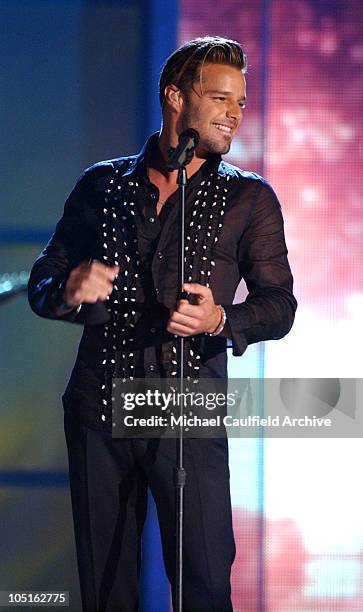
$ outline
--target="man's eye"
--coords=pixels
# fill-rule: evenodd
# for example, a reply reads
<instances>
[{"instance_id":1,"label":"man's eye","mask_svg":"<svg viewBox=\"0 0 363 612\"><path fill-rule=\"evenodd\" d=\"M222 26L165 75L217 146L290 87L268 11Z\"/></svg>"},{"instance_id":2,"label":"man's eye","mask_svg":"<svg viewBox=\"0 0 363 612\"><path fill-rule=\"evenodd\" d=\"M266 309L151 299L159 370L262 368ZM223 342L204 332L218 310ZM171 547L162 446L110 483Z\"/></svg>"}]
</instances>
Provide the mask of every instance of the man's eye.
<instances>
[{"instance_id":1,"label":"man's eye","mask_svg":"<svg viewBox=\"0 0 363 612\"><path fill-rule=\"evenodd\" d=\"M246 104L244 103L240 103L239 105L241 109L245 109L246 108Z\"/></svg>"},{"instance_id":2,"label":"man's eye","mask_svg":"<svg viewBox=\"0 0 363 612\"><path fill-rule=\"evenodd\" d=\"M218 96L214 97L215 100L219 100L223 101L227 98L219 96L217 97Z\"/></svg>"}]
</instances>

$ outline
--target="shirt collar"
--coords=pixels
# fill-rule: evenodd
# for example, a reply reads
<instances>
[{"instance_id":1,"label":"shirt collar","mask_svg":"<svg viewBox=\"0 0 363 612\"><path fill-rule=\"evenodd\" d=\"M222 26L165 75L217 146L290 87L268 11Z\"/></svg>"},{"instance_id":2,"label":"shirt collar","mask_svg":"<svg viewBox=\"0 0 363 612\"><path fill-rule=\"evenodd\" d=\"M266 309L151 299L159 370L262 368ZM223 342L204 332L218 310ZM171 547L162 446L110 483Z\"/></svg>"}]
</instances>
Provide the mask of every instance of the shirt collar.
<instances>
[{"instance_id":1,"label":"shirt collar","mask_svg":"<svg viewBox=\"0 0 363 612\"><path fill-rule=\"evenodd\" d=\"M138 155L133 158L133 164L132 162L123 176L129 176L136 173L143 178L147 178L147 170L148 160L154 149L158 144L159 132L154 132L149 138L143 146ZM192 178L197 177L203 180L206 176L212 172L217 172L222 160L221 155L217 154L211 154L203 164L199 170L194 174Z\"/></svg>"}]
</instances>

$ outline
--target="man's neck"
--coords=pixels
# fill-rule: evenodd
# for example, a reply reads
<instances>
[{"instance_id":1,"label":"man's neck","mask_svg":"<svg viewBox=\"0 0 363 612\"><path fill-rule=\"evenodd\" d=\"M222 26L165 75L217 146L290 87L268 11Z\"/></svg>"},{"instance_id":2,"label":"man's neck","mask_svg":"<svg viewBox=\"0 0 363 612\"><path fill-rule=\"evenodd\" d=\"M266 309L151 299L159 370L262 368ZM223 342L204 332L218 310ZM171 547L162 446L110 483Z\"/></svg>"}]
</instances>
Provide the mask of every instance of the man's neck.
<instances>
[{"instance_id":1,"label":"man's neck","mask_svg":"<svg viewBox=\"0 0 363 612\"><path fill-rule=\"evenodd\" d=\"M159 137L158 146L149 161L149 165L156 173L160 173L162 175L164 180L171 184L176 184L177 182L178 170L169 172L166 168L169 158L169 149L172 147L176 147L178 143L178 138L177 134L167 134L163 127ZM195 154L192 160L187 167L187 174L189 178L196 173L205 162L206 158L200 158Z\"/></svg>"}]
</instances>

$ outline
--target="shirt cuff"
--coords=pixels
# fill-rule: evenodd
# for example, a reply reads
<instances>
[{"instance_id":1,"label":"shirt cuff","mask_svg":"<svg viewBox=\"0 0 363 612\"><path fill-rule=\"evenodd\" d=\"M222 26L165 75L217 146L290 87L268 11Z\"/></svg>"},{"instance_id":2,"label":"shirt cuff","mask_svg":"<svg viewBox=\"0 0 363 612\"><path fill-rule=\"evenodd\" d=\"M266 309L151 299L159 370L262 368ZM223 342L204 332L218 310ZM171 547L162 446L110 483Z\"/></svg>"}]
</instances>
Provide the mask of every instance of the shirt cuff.
<instances>
[{"instance_id":1,"label":"shirt cuff","mask_svg":"<svg viewBox=\"0 0 363 612\"><path fill-rule=\"evenodd\" d=\"M82 309L76 306L71 310L62 314L58 314L57 311L60 301L60 291L63 291L64 277L58 277L49 277L39 282L35 289L34 296L32 300L32 306L35 311L42 316L53 319L69 321L70 322L79 322L78 317Z\"/></svg>"},{"instance_id":2,"label":"shirt cuff","mask_svg":"<svg viewBox=\"0 0 363 612\"><path fill-rule=\"evenodd\" d=\"M246 351L248 344L246 336L244 332L247 322L244 315L241 311L239 304L231 305L223 305L226 315L226 319L231 331L232 352L233 356L241 356Z\"/></svg>"}]
</instances>

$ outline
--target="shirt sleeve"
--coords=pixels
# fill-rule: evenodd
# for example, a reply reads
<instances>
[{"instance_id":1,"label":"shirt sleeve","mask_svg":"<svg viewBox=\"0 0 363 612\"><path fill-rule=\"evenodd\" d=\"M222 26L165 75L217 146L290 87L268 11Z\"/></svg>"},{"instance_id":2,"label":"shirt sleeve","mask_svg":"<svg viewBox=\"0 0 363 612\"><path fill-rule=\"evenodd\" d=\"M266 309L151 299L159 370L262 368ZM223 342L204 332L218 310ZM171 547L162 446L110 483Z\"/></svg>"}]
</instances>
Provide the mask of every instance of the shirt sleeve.
<instances>
[{"instance_id":1,"label":"shirt sleeve","mask_svg":"<svg viewBox=\"0 0 363 612\"><path fill-rule=\"evenodd\" d=\"M54 233L32 267L28 287L28 297L31 308L37 314L42 317L80 323L85 323L85 317L90 314L90 309L93 305L82 307L78 314L76 309L61 315L56 311L56 301L60 285L65 282L72 269L82 262L90 259L95 239L95 234L86 211L87 198L89 194L90 172L88 169L81 177L65 203L63 215L57 224ZM103 313L105 309L102 303Z\"/></svg>"},{"instance_id":2,"label":"shirt sleeve","mask_svg":"<svg viewBox=\"0 0 363 612\"><path fill-rule=\"evenodd\" d=\"M248 294L244 302L231 305L223 305L231 331L233 355L238 356L242 355L249 344L265 340L280 339L289 332L293 323L297 303L293 293L293 279L287 257L287 249L285 240L283 219L279 202L270 185L262 180L258 188L249 224L239 243L239 263L240 275L246 283Z\"/></svg>"}]
</instances>

